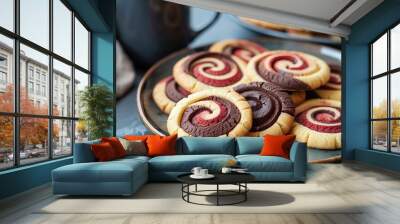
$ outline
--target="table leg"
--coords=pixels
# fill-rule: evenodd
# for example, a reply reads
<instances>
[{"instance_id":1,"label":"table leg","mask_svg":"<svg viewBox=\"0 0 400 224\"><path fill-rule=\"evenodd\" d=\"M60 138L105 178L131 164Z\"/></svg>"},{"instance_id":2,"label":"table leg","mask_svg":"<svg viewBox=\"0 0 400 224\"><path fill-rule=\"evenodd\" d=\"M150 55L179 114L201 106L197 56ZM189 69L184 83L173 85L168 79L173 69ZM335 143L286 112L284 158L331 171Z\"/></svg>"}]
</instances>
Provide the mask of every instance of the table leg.
<instances>
[{"instance_id":1,"label":"table leg","mask_svg":"<svg viewBox=\"0 0 400 224\"><path fill-rule=\"evenodd\" d=\"M245 183L245 201L247 201L247 194L248 190L247 187L247 183Z\"/></svg>"},{"instance_id":2,"label":"table leg","mask_svg":"<svg viewBox=\"0 0 400 224\"><path fill-rule=\"evenodd\" d=\"M195 184L195 192L197 192L198 191L197 184Z\"/></svg>"},{"instance_id":3,"label":"table leg","mask_svg":"<svg viewBox=\"0 0 400 224\"><path fill-rule=\"evenodd\" d=\"M217 184L217 206L219 206L219 184Z\"/></svg>"}]
</instances>

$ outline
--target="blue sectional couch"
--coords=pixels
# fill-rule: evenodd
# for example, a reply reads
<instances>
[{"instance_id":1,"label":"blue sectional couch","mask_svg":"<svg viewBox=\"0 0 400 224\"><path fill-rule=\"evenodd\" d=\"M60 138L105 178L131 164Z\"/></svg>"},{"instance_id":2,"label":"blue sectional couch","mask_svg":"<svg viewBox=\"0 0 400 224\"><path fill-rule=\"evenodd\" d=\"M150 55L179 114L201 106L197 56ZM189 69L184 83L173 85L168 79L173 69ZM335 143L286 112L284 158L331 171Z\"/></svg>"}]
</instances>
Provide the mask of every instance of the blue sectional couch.
<instances>
[{"instance_id":1,"label":"blue sectional couch","mask_svg":"<svg viewBox=\"0 0 400 224\"><path fill-rule=\"evenodd\" d=\"M158 182L163 181L175 181L178 175L189 172L194 167L199 166L208 169L212 172L217 172L230 160L236 160L242 168L246 168L256 177L256 181L263 182L302 182L306 181L307 157L306 144L295 142L292 146L290 154L290 160L281 157L269 156L259 156L263 143L263 137L241 137L237 138L223 137L182 137L177 140L177 155L152 157L140 156L131 156L108 162L96 162L90 148L91 144L98 143L95 141L75 144L74 163L55 169L52 173L54 194L81 195L129 195L133 194L148 181Z\"/></svg>"}]
</instances>

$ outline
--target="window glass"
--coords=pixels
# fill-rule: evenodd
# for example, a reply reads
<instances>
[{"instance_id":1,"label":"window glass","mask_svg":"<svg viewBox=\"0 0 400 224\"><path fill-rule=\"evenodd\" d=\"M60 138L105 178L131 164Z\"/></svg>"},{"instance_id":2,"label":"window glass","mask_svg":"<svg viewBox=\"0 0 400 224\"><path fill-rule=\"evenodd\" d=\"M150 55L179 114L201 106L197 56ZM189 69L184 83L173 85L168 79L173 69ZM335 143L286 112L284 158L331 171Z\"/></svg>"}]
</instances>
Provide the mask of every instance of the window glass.
<instances>
[{"instance_id":1,"label":"window glass","mask_svg":"<svg viewBox=\"0 0 400 224\"><path fill-rule=\"evenodd\" d=\"M12 31L14 30L14 21L13 23L14 17L14 0L0 0L0 26L9 30Z\"/></svg>"},{"instance_id":2,"label":"window glass","mask_svg":"<svg viewBox=\"0 0 400 224\"><path fill-rule=\"evenodd\" d=\"M79 20L75 17L75 63L84 68L89 70L89 33Z\"/></svg>"},{"instance_id":3,"label":"window glass","mask_svg":"<svg viewBox=\"0 0 400 224\"><path fill-rule=\"evenodd\" d=\"M391 58L391 69L399 68L400 66L400 24L391 30L391 42L390 46Z\"/></svg>"},{"instance_id":4,"label":"window glass","mask_svg":"<svg viewBox=\"0 0 400 224\"><path fill-rule=\"evenodd\" d=\"M20 107L21 113L29 114L33 114L48 115L48 106L49 102L48 93L48 63L49 59L48 56L33 49L22 44L21 43L20 50ZM28 91L29 86L28 82L29 78L27 67L33 68L35 72L35 78L33 81L35 90L33 94L30 94L29 89ZM34 105L32 102L32 100L36 102ZM44 81L42 77L46 77Z\"/></svg>"},{"instance_id":5,"label":"window glass","mask_svg":"<svg viewBox=\"0 0 400 224\"><path fill-rule=\"evenodd\" d=\"M391 123L391 152L400 153L400 120L392 120Z\"/></svg>"},{"instance_id":6,"label":"window glass","mask_svg":"<svg viewBox=\"0 0 400 224\"><path fill-rule=\"evenodd\" d=\"M372 111L373 113L372 118L387 118L387 77L385 76L373 80L372 83L372 104L373 106Z\"/></svg>"},{"instance_id":7,"label":"window glass","mask_svg":"<svg viewBox=\"0 0 400 224\"><path fill-rule=\"evenodd\" d=\"M55 119L57 120L53 120L53 131L52 135L53 141L53 156L55 157L59 157L69 155L73 154L72 153L72 122L71 120L67 120Z\"/></svg>"},{"instance_id":8,"label":"window glass","mask_svg":"<svg viewBox=\"0 0 400 224\"><path fill-rule=\"evenodd\" d=\"M20 164L26 164L38 162L43 160L47 160L49 158L48 147L48 119L41 118L21 117L20 120Z\"/></svg>"},{"instance_id":9,"label":"window glass","mask_svg":"<svg viewBox=\"0 0 400 224\"><path fill-rule=\"evenodd\" d=\"M77 69L75 69L75 117L79 117L81 113L80 100L80 96L82 91L88 86L89 86L89 75Z\"/></svg>"},{"instance_id":10,"label":"window glass","mask_svg":"<svg viewBox=\"0 0 400 224\"><path fill-rule=\"evenodd\" d=\"M22 36L31 41L47 49L49 45L49 0L34 0L36 1L28 0L20 0L20 32Z\"/></svg>"},{"instance_id":11,"label":"window glass","mask_svg":"<svg viewBox=\"0 0 400 224\"><path fill-rule=\"evenodd\" d=\"M13 61L13 40L2 35L0 35L0 112L14 112L14 84Z\"/></svg>"},{"instance_id":12,"label":"window glass","mask_svg":"<svg viewBox=\"0 0 400 224\"><path fill-rule=\"evenodd\" d=\"M13 122L13 117L9 116L0 116L0 166L0 170L8 168L13 166L14 162L13 143L13 135L14 137L13 130L14 129Z\"/></svg>"},{"instance_id":13,"label":"window glass","mask_svg":"<svg viewBox=\"0 0 400 224\"><path fill-rule=\"evenodd\" d=\"M379 38L376 42L373 43L372 48L373 55L372 56L372 66L373 76L380 74L387 71L387 34L384 34L383 36Z\"/></svg>"},{"instance_id":14,"label":"window glass","mask_svg":"<svg viewBox=\"0 0 400 224\"><path fill-rule=\"evenodd\" d=\"M71 60L72 36L72 12L59 0L53 0L53 51L56 53L69 60Z\"/></svg>"},{"instance_id":15,"label":"window glass","mask_svg":"<svg viewBox=\"0 0 400 224\"><path fill-rule=\"evenodd\" d=\"M391 74L391 89L390 87L391 95L391 116L396 118L400 118L400 93L399 89L400 85L400 72L396 72L398 73Z\"/></svg>"},{"instance_id":16,"label":"window glass","mask_svg":"<svg viewBox=\"0 0 400 224\"><path fill-rule=\"evenodd\" d=\"M71 73L72 71L71 66L65 64L55 59L53 61L53 115L65 117L72 117L72 77Z\"/></svg>"},{"instance_id":17,"label":"window glass","mask_svg":"<svg viewBox=\"0 0 400 224\"><path fill-rule=\"evenodd\" d=\"M86 123L84 120L77 120L79 121L75 121L75 142L83 142L88 141L88 131Z\"/></svg>"},{"instance_id":18,"label":"window glass","mask_svg":"<svg viewBox=\"0 0 400 224\"><path fill-rule=\"evenodd\" d=\"M373 148L374 149L383 151L387 151L387 127L387 121L373 121L372 124L372 138L373 144L372 142Z\"/></svg>"}]
</instances>

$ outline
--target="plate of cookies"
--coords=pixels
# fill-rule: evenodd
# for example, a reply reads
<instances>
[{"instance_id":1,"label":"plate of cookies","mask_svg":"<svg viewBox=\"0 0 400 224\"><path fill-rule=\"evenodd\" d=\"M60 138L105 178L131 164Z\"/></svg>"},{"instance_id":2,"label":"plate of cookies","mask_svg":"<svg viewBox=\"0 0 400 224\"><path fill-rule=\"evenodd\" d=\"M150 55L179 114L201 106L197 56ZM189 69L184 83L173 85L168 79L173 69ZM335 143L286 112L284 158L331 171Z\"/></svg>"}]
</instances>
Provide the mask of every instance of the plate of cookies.
<instances>
[{"instance_id":1,"label":"plate of cookies","mask_svg":"<svg viewBox=\"0 0 400 224\"><path fill-rule=\"evenodd\" d=\"M236 39L222 40L202 47L178 51L159 61L148 70L139 84L137 96L138 107L141 118L147 127L153 132L160 135L197 136L254 136L295 134L298 141L305 142L311 148L333 151L341 148L341 94L340 51L321 45L278 40L273 38L264 37L252 40Z\"/></svg>"}]
</instances>

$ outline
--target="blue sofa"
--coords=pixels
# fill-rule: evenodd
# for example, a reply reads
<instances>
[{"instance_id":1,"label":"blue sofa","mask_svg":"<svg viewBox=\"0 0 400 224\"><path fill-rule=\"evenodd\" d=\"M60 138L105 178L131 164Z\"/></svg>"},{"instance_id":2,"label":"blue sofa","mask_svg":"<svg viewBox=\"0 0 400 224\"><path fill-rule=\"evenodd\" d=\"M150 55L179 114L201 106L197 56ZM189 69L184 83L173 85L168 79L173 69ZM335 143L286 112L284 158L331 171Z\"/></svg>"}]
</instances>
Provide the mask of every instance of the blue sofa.
<instances>
[{"instance_id":1,"label":"blue sofa","mask_svg":"<svg viewBox=\"0 0 400 224\"><path fill-rule=\"evenodd\" d=\"M182 137L177 140L177 155L152 157L140 156L129 156L121 159L105 162L96 162L90 148L91 144L97 143L97 141L75 144L74 163L69 165L58 168L52 171L53 189L54 194L81 195L132 195L143 185L147 182L175 181L178 175L189 172L194 167L199 166L208 169L212 172L217 172L230 160L236 160L241 167L246 169L256 177L256 181L263 182L302 182L306 181L307 157L306 144L295 142L292 146L290 153L290 160L281 157L269 156L258 156L263 145L263 137L240 137L236 138L224 137Z\"/></svg>"}]
</instances>

